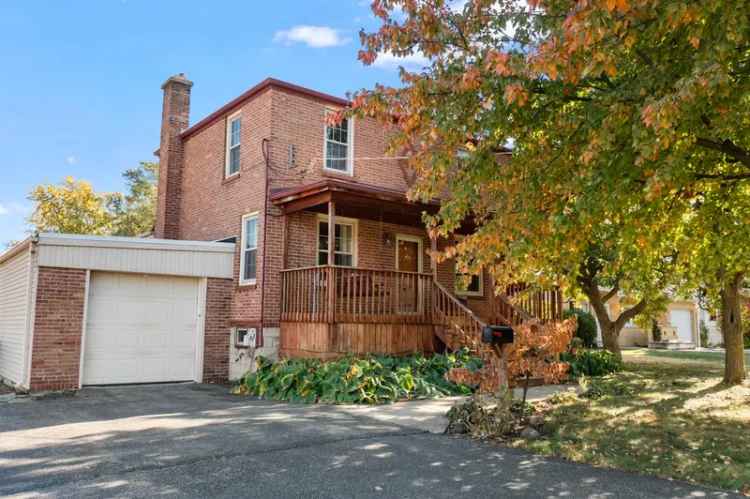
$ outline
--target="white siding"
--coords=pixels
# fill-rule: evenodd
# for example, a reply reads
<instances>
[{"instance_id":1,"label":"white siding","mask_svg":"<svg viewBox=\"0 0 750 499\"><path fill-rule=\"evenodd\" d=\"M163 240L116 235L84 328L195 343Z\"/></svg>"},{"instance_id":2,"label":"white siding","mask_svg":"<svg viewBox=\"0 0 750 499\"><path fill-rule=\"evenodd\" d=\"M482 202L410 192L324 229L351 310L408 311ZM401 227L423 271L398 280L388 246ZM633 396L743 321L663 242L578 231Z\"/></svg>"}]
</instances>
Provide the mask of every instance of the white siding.
<instances>
[{"instance_id":1,"label":"white siding","mask_svg":"<svg viewBox=\"0 0 750 499\"><path fill-rule=\"evenodd\" d=\"M111 237L103 238L81 236L79 237L42 234L40 238L38 248L38 266L71 268L162 275L201 277L233 278L234 245L230 244L180 241L168 241Z\"/></svg>"},{"instance_id":2,"label":"white siding","mask_svg":"<svg viewBox=\"0 0 750 499\"><path fill-rule=\"evenodd\" d=\"M26 344L30 285L29 277L30 251L26 250L0 264L0 377L15 384L23 384L24 365Z\"/></svg>"}]
</instances>

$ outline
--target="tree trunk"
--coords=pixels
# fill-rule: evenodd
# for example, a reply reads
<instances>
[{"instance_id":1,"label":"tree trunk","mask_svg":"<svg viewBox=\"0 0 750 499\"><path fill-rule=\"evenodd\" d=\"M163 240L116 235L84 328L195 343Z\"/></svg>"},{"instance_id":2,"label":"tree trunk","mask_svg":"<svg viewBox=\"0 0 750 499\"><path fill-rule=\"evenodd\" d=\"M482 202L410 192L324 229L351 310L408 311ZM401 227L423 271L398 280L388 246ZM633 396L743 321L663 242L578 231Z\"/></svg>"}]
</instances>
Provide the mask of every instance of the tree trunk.
<instances>
[{"instance_id":1,"label":"tree trunk","mask_svg":"<svg viewBox=\"0 0 750 499\"><path fill-rule=\"evenodd\" d=\"M611 321L608 316L603 322L598 316L603 342L603 347L614 354L618 360L622 360L622 355L619 343L619 334L622 327L618 328L616 323Z\"/></svg>"},{"instance_id":2,"label":"tree trunk","mask_svg":"<svg viewBox=\"0 0 750 499\"><path fill-rule=\"evenodd\" d=\"M721 293L721 327L726 351L725 356L725 364L724 383L732 385L740 384L746 378L742 323L741 318L740 288L744 276L737 272L729 282L725 283Z\"/></svg>"},{"instance_id":3,"label":"tree trunk","mask_svg":"<svg viewBox=\"0 0 750 499\"><path fill-rule=\"evenodd\" d=\"M619 344L619 334L625 323L618 320L612 321L606 308L605 303L597 285L591 285L583 288L586 295L596 317L601 332L603 345L604 349L613 353L618 360L622 360L621 350Z\"/></svg>"},{"instance_id":4,"label":"tree trunk","mask_svg":"<svg viewBox=\"0 0 750 499\"><path fill-rule=\"evenodd\" d=\"M597 278L598 267L589 260L581 266L582 272L578 278L578 282L583 292L587 297L596 317L601 331L604 348L613 353L618 360L622 361L622 355L619 343L619 335L626 323L645 310L647 302L643 299L633 306L621 312L619 316L614 320L610 318L606 303L620 292L619 281L615 283L609 291L603 294L600 290Z\"/></svg>"}]
</instances>

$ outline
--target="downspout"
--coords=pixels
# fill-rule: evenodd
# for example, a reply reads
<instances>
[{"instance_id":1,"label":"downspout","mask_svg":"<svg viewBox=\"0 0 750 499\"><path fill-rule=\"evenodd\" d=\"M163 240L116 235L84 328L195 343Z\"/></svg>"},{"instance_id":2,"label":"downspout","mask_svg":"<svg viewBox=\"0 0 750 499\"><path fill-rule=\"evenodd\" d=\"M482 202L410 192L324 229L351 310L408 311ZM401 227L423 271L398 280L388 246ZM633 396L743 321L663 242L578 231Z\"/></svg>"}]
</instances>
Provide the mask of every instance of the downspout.
<instances>
[{"instance_id":1,"label":"downspout","mask_svg":"<svg viewBox=\"0 0 750 499\"><path fill-rule=\"evenodd\" d=\"M268 138L262 138L262 153L264 158L265 170L264 180L263 231L263 253L261 261L262 270L261 271L261 282L260 321L260 339L258 347L264 347L264 328L265 318L264 314L265 294L266 266L267 241L268 213L269 184L270 162L268 147L270 142Z\"/></svg>"}]
</instances>

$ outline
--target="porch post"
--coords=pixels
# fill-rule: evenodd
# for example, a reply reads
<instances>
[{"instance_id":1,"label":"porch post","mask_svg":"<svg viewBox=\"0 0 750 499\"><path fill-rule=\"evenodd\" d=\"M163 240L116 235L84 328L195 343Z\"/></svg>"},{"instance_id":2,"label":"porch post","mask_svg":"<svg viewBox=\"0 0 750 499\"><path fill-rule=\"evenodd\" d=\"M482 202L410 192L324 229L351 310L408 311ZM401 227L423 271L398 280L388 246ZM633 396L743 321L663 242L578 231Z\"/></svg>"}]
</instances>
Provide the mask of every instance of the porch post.
<instances>
[{"instance_id":1,"label":"porch post","mask_svg":"<svg viewBox=\"0 0 750 499\"><path fill-rule=\"evenodd\" d=\"M437 251L437 239L433 237L430 238L431 248L432 253L431 256L431 266L433 278L437 283L437 263L434 255Z\"/></svg>"},{"instance_id":2,"label":"porch post","mask_svg":"<svg viewBox=\"0 0 750 499\"><path fill-rule=\"evenodd\" d=\"M335 245L335 202L332 200L328 202L328 265L333 266L335 261L334 257Z\"/></svg>"},{"instance_id":3,"label":"porch post","mask_svg":"<svg viewBox=\"0 0 750 499\"><path fill-rule=\"evenodd\" d=\"M335 270L334 266L335 260L335 202L331 199L328 203L328 289L328 322L332 325L335 321L335 300L336 296L335 287Z\"/></svg>"},{"instance_id":4,"label":"porch post","mask_svg":"<svg viewBox=\"0 0 750 499\"><path fill-rule=\"evenodd\" d=\"M282 220L283 224L282 229L282 270L286 270L288 263L288 226L288 215L282 211Z\"/></svg>"},{"instance_id":5,"label":"porch post","mask_svg":"<svg viewBox=\"0 0 750 499\"><path fill-rule=\"evenodd\" d=\"M436 237L431 236L430 239L431 250L430 261L431 266L433 283L430 287L430 293L431 305L429 311L431 316L435 314L435 310L437 305L437 296L435 292L435 285L438 281L437 276L437 264L435 256L437 249L437 241ZM432 320L434 324L434 317L432 317Z\"/></svg>"}]
</instances>

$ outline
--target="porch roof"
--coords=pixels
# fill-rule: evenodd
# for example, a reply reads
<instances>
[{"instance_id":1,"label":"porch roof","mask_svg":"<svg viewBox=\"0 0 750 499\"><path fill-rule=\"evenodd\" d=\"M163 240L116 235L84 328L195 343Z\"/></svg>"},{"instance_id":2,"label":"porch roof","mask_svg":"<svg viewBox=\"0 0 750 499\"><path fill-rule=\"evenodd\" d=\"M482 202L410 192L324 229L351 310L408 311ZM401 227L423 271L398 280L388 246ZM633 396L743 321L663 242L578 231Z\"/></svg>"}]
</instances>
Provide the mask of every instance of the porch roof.
<instances>
[{"instance_id":1,"label":"porch roof","mask_svg":"<svg viewBox=\"0 0 750 499\"><path fill-rule=\"evenodd\" d=\"M271 192L271 201L282 209L288 214L303 210L322 213L327 213L327 203L333 200L336 204L336 214L346 217L375 220L404 225L422 226L422 213L426 212L432 214L438 212L440 204L437 200L425 203L410 201L404 192L361 183L336 179L326 179L314 183L285 189L279 189Z\"/></svg>"}]
</instances>

